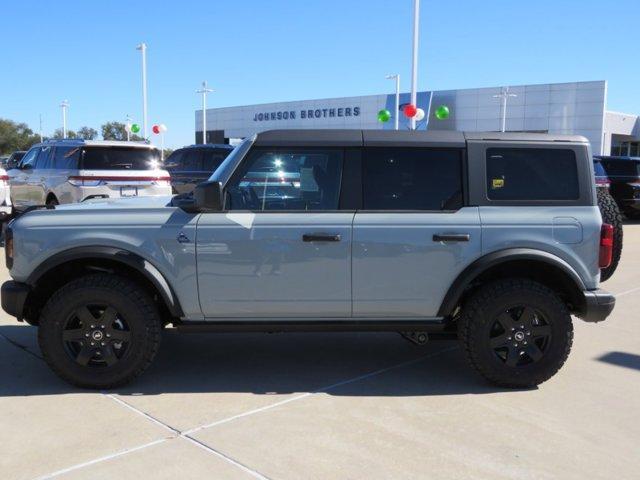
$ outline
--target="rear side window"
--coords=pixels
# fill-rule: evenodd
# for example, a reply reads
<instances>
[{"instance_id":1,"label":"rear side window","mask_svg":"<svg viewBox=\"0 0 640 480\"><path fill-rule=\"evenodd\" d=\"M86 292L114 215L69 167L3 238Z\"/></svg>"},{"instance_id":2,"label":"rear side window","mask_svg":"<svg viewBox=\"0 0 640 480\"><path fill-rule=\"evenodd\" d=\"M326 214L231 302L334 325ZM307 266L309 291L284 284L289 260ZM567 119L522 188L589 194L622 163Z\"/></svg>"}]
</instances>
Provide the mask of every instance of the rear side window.
<instances>
[{"instance_id":1,"label":"rear side window","mask_svg":"<svg viewBox=\"0 0 640 480\"><path fill-rule=\"evenodd\" d=\"M579 198L579 186L577 166L575 154L572 150L565 149L523 148L489 148L487 152L486 162L487 178L487 195L490 200L514 200L518 201L557 200L575 200Z\"/></svg>"},{"instance_id":2,"label":"rear side window","mask_svg":"<svg viewBox=\"0 0 640 480\"><path fill-rule=\"evenodd\" d=\"M212 149L208 149L204 151L203 158L203 170L212 174L220 165L229 154L231 150Z\"/></svg>"},{"instance_id":3,"label":"rear side window","mask_svg":"<svg viewBox=\"0 0 640 480\"><path fill-rule=\"evenodd\" d=\"M53 168L58 169L65 169L69 170L74 169L78 169L78 160L80 152L80 147L56 147L55 150L53 162Z\"/></svg>"},{"instance_id":4,"label":"rear side window","mask_svg":"<svg viewBox=\"0 0 640 480\"><path fill-rule=\"evenodd\" d=\"M160 168L160 152L156 149L129 147L82 147L81 168L88 170L148 170Z\"/></svg>"},{"instance_id":5,"label":"rear side window","mask_svg":"<svg viewBox=\"0 0 640 480\"><path fill-rule=\"evenodd\" d=\"M461 208L463 203L462 188L462 154L461 150L444 149L383 148L370 148L365 150L363 169L363 209L368 210L424 210L431 211L454 210Z\"/></svg>"}]
</instances>

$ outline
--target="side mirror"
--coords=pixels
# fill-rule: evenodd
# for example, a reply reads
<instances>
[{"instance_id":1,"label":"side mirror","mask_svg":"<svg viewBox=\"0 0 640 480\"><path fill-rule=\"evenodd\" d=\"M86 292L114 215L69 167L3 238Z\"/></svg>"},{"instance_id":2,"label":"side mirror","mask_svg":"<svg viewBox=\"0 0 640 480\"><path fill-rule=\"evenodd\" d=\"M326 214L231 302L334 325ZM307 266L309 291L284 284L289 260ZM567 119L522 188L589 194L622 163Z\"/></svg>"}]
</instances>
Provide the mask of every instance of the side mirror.
<instances>
[{"instance_id":1,"label":"side mirror","mask_svg":"<svg viewBox=\"0 0 640 480\"><path fill-rule=\"evenodd\" d=\"M218 212L223 210L223 203L222 186L220 182L212 181L207 181L196 185L194 192L194 203L197 210L203 212Z\"/></svg>"}]
</instances>

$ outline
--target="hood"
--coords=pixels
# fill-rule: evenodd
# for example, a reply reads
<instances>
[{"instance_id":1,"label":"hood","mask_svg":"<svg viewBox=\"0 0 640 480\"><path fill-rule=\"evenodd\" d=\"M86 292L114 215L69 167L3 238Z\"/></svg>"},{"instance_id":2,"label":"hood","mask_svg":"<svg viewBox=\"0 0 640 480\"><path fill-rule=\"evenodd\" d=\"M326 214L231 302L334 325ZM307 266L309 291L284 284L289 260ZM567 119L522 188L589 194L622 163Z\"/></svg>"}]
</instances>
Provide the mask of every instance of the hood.
<instances>
[{"instance_id":1,"label":"hood","mask_svg":"<svg viewBox=\"0 0 640 480\"><path fill-rule=\"evenodd\" d=\"M98 210L129 209L159 208L171 206L171 201L173 197L169 195L164 195L160 196L146 196L113 198L93 199L78 203L64 204L55 206L55 210L65 211L66 212L75 211Z\"/></svg>"}]
</instances>

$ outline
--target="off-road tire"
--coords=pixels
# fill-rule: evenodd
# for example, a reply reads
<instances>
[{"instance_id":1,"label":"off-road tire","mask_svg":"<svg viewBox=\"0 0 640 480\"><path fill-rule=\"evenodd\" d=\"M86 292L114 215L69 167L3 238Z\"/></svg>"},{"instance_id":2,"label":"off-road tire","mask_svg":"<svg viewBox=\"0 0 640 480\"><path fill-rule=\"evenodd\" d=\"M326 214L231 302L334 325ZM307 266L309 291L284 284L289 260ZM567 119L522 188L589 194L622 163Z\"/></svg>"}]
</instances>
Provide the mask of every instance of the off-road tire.
<instances>
[{"instance_id":1,"label":"off-road tire","mask_svg":"<svg viewBox=\"0 0 640 480\"><path fill-rule=\"evenodd\" d=\"M529 388L540 384L552 377L564 364L571 349L573 338L573 328L570 314L566 306L552 290L542 284L526 279L506 279L499 280L482 287L470 297L463 307L458 322L458 335L465 354L471 366L486 379L495 385L512 388ZM519 304L531 307L541 312L550 328L551 335L547 347L542 356L537 362L521 366L509 366L497 356L491 345L490 331L498 315Z\"/></svg>"},{"instance_id":2,"label":"off-road tire","mask_svg":"<svg viewBox=\"0 0 640 480\"><path fill-rule=\"evenodd\" d=\"M127 384L143 373L153 360L159 348L161 333L161 321L156 307L148 294L135 283L118 275L98 273L81 277L61 287L47 302L40 315L38 340L44 359L56 374L66 381L79 387L94 389L109 389ZM78 364L69 354L63 336L63 332L71 315L83 306L103 304L114 309L127 322L130 343L122 356L114 365L95 366Z\"/></svg>"},{"instance_id":3,"label":"off-road tire","mask_svg":"<svg viewBox=\"0 0 640 480\"><path fill-rule=\"evenodd\" d=\"M601 214L604 223L612 224L614 231L612 262L610 266L601 270L601 276L600 280L604 282L611 277L616 270L620 259L623 246L623 223L621 214L617 204L609 192L603 189L597 189L597 194L598 204Z\"/></svg>"}]
</instances>

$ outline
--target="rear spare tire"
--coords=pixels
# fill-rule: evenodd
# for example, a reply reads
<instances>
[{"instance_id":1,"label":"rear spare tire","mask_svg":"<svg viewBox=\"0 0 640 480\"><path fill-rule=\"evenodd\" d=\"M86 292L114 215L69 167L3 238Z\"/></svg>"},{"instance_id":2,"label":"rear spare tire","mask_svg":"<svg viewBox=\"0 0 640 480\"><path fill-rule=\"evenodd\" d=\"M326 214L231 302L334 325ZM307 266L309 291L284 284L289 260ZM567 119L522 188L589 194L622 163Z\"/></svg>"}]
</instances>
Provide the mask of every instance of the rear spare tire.
<instances>
[{"instance_id":1,"label":"rear spare tire","mask_svg":"<svg viewBox=\"0 0 640 480\"><path fill-rule=\"evenodd\" d=\"M598 204L604 224L605 223L612 225L614 230L612 262L608 268L601 269L601 281L605 281L611 277L616 270L620 259L623 246L623 231L622 216L616 202L608 191L604 189L597 189Z\"/></svg>"}]
</instances>

